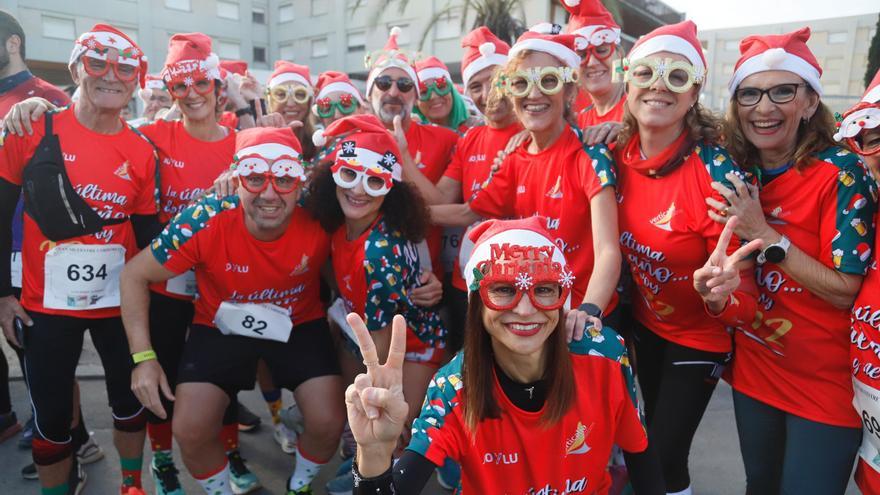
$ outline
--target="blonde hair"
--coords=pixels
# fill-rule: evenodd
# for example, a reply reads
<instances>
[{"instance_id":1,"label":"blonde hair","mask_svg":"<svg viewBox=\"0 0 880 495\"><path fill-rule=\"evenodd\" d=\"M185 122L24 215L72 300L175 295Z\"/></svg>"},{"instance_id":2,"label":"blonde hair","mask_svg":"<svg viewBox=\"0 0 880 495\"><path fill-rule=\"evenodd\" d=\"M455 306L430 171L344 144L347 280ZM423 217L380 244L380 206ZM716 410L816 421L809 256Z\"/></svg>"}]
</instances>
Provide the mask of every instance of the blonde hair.
<instances>
[{"instance_id":1,"label":"blonde hair","mask_svg":"<svg viewBox=\"0 0 880 495\"><path fill-rule=\"evenodd\" d=\"M716 143L721 140L722 132L722 121L710 111L697 102L688 110L684 117L685 128L689 135L690 139L696 142L701 141ZM638 131L638 123L635 117L630 112L628 105L624 105L625 108L622 122L623 126L617 138L617 142L618 146L625 146L629 141Z\"/></svg>"},{"instance_id":2,"label":"blonde hair","mask_svg":"<svg viewBox=\"0 0 880 495\"><path fill-rule=\"evenodd\" d=\"M506 65L500 70L496 71L492 84L496 85L500 88L503 84L504 78L509 78L513 76L524 59L528 56L534 53L546 53L527 49L516 53L513 57L510 57ZM564 108L563 119L571 126L577 127L576 115L573 109L573 105L577 94L578 86L577 81L564 82L564 88L566 99ZM560 66L565 65L560 60ZM511 96L504 94L510 100ZM579 72L578 68L575 72Z\"/></svg>"}]
</instances>

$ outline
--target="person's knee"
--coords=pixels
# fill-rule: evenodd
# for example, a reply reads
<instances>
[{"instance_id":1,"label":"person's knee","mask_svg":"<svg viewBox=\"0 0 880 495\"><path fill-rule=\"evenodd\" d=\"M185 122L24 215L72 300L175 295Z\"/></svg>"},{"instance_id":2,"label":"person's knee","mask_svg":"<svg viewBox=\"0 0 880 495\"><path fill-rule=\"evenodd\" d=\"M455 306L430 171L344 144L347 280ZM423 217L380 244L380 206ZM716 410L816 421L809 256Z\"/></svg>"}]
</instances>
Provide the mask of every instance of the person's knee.
<instances>
[{"instance_id":1,"label":"person's knee","mask_svg":"<svg viewBox=\"0 0 880 495\"><path fill-rule=\"evenodd\" d=\"M172 431L175 439L183 450L196 449L200 446L213 440L218 439L220 425L210 421L206 421L203 415L201 415L194 411L179 407L172 420Z\"/></svg>"},{"instance_id":2,"label":"person's knee","mask_svg":"<svg viewBox=\"0 0 880 495\"><path fill-rule=\"evenodd\" d=\"M331 443L337 444L344 428L346 418L344 409L341 407L329 407L320 414L313 414L304 416L304 429L306 433L314 438Z\"/></svg>"}]
</instances>

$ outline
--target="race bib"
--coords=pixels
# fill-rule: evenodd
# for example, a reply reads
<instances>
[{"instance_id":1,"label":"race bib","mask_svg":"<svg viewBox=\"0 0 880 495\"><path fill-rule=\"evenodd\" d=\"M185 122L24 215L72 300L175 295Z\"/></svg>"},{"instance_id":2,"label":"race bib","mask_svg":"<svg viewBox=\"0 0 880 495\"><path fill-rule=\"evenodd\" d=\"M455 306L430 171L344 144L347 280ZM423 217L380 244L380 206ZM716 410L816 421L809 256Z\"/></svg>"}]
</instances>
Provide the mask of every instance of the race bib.
<instances>
[{"instance_id":1,"label":"race bib","mask_svg":"<svg viewBox=\"0 0 880 495\"><path fill-rule=\"evenodd\" d=\"M461 243L465 229L462 227L446 227L443 231L442 239L441 262L445 272L451 272L454 268L454 263L458 256Z\"/></svg>"},{"instance_id":2,"label":"race bib","mask_svg":"<svg viewBox=\"0 0 880 495\"><path fill-rule=\"evenodd\" d=\"M18 288L22 288L22 259L21 252L11 252L11 281L12 287Z\"/></svg>"},{"instance_id":3,"label":"race bib","mask_svg":"<svg viewBox=\"0 0 880 495\"><path fill-rule=\"evenodd\" d=\"M474 242L470 239L469 235L472 230L484 220L480 220L468 226L462 236L462 240L459 253L459 268L461 271L462 278L467 279L467 274L464 273L467 264L470 259L472 253L475 246Z\"/></svg>"},{"instance_id":4,"label":"race bib","mask_svg":"<svg viewBox=\"0 0 880 495\"><path fill-rule=\"evenodd\" d=\"M238 303L222 302L214 317L214 322L218 329L225 335L234 335L283 342L287 342L291 332L293 324L288 310L272 304Z\"/></svg>"},{"instance_id":5,"label":"race bib","mask_svg":"<svg viewBox=\"0 0 880 495\"><path fill-rule=\"evenodd\" d=\"M197 289L195 274L193 270L187 270L187 271L173 278L169 279L166 283L166 290L171 293L179 295L192 297L196 295Z\"/></svg>"},{"instance_id":6,"label":"race bib","mask_svg":"<svg viewBox=\"0 0 880 495\"><path fill-rule=\"evenodd\" d=\"M358 340L353 330L346 320L346 317L350 311L347 310L344 300L341 297L336 299L327 312L328 318L337 325L338 325L344 336L357 346Z\"/></svg>"},{"instance_id":7,"label":"race bib","mask_svg":"<svg viewBox=\"0 0 880 495\"><path fill-rule=\"evenodd\" d=\"M52 309L73 310L90 310L120 306L119 287L120 274L125 263L125 248L119 244L97 245L73 244L59 244L46 254L44 268L45 287L43 299L43 307Z\"/></svg>"},{"instance_id":8,"label":"race bib","mask_svg":"<svg viewBox=\"0 0 880 495\"><path fill-rule=\"evenodd\" d=\"M863 423L863 438L859 453L863 460L875 470L880 472L880 391L853 378L854 397L853 404Z\"/></svg>"}]
</instances>

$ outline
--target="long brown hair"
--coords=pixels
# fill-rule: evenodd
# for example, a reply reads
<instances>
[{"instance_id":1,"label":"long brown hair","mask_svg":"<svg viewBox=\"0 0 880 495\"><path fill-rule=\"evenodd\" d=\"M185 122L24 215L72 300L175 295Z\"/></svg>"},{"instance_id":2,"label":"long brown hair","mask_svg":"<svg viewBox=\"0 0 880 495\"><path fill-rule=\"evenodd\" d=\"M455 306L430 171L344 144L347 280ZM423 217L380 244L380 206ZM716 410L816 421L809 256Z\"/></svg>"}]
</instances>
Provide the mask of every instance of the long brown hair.
<instances>
[{"instance_id":1,"label":"long brown hair","mask_svg":"<svg viewBox=\"0 0 880 495\"><path fill-rule=\"evenodd\" d=\"M501 410L495 393L494 358L490 336L483 324L484 305L477 291L470 293L465 325L464 353L462 369L463 393L463 410L467 427L471 434L475 434L478 423L485 419L500 417ZM547 365L543 378L548 384L546 404L541 419L541 424L547 428L559 421L570 408L575 396L574 374L564 330L564 320L561 309L557 326L548 338L545 345L549 346L546 361Z\"/></svg>"},{"instance_id":2,"label":"long brown hair","mask_svg":"<svg viewBox=\"0 0 880 495\"><path fill-rule=\"evenodd\" d=\"M797 170L801 170L812 162L811 156L832 146L842 145L833 139L835 125L834 117L826 105L820 100L815 113L806 122L802 120L799 124L794 152L791 157ZM738 105L735 98L731 98L724 122L724 129L725 147L730 153L733 159L744 169L761 165L759 150L745 137L738 114ZM807 86L805 91L815 93L811 87Z\"/></svg>"},{"instance_id":3,"label":"long brown hair","mask_svg":"<svg viewBox=\"0 0 880 495\"><path fill-rule=\"evenodd\" d=\"M690 139L695 142L706 141L712 143L716 143L721 139L722 133L722 122L710 111L705 109L698 101L688 110L684 117L685 123L685 128L689 134ZM624 114L622 122L623 126L617 138L617 145L622 148L638 131L638 122L630 112L628 105L624 105Z\"/></svg>"},{"instance_id":4,"label":"long brown hair","mask_svg":"<svg viewBox=\"0 0 880 495\"><path fill-rule=\"evenodd\" d=\"M492 85L496 87L501 87L504 78L509 78L513 76L526 57L534 53L546 53L527 49L516 53L501 69L497 71L493 77ZM564 108L563 119L571 126L577 127L577 117L573 109L573 105L578 92L578 81L564 83L564 89L566 98ZM513 97L505 94L513 106ZM560 66L566 65L560 60ZM579 68L574 71L579 74Z\"/></svg>"}]
</instances>

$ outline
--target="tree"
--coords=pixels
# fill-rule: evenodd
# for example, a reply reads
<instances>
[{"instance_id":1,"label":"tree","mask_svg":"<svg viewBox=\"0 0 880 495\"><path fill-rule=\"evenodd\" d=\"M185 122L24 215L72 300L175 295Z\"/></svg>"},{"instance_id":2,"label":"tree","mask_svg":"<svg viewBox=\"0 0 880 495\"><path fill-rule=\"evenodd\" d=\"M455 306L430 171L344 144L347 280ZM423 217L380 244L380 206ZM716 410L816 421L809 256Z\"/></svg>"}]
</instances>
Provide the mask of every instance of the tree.
<instances>
[{"instance_id":1,"label":"tree","mask_svg":"<svg viewBox=\"0 0 880 495\"><path fill-rule=\"evenodd\" d=\"M869 48L867 63L867 67L864 79L866 88L870 83L880 67L880 16L878 16L878 20L874 35Z\"/></svg>"}]
</instances>

